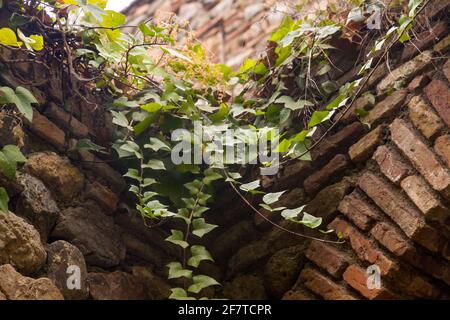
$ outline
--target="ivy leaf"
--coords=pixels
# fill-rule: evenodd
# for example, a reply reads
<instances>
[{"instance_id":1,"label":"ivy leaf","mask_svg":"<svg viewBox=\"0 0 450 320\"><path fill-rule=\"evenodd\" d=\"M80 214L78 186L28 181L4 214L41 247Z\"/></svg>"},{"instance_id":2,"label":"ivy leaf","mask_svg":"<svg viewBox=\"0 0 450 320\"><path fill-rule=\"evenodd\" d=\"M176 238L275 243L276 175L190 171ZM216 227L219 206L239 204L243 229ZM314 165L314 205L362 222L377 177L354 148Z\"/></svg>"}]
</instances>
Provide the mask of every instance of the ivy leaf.
<instances>
[{"instance_id":1,"label":"ivy leaf","mask_svg":"<svg viewBox=\"0 0 450 320\"><path fill-rule=\"evenodd\" d=\"M197 268L199 265L201 261L206 261L204 260L210 261L214 261L211 255L206 249L204 246L196 245L195 245L191 247L191 257L188 261L187 264L192 267Z\"/></svg>"},{"instance_id":2,"label":"ivy leaf","mask_svg":"<svg viewBox=\"0 0 450 320\"><path fill-rule=\"evenodd\" d=\"M79 150L83 150L84 149L102 153L107 153L104 147L96 144L89 139L79 139L77 143L75 147L75 148Z\"/></svg>"},{"instance_id":3,"label":"ivy leaf","mask_svg":"<svg viewBox=\"0 0 450 320\"><path fill-rule=\"evenodd\" d=\"M0 151L0 170L6 177L10 179L14 179L15 178L16 168L16 163L9 160L4 153Z\"/></svg>"},{"instance_id":4,"label":"ivy leaf","mask_svg":"<svg viewBox=\"0 0 450 320\"><path fill-rule=\"evenodd\" d=\"M2 151L8 160L11 162L19 163L23 163L27 161L27 160L18 147L14 145L6 145L2 150Z\"/></svg>"},{"instance_id":5,"label":"ivy leaf","mask_svg":"<svg viewBox=\"0 0 450 320\"><path fill-rule=\"evenodd\" d=\"M172 262L166 265L169 269L169 272L168 279L173 279L183 277L190 279L192 276L192 272L191 270L183 269L183 266L178 262Z\"/></svg>"},{"instance_id":6,"label":"ivy leaf","mask_svg":"<svg viewBox=\"0 0 450 320\"><path fill-rule=\"evenodd\" d=\"M134 129L129 125L129 122L125 115L121 112L111 111L111 112L113 116L113 123L118 125L119 126L127 128L131 131Z\"/></svg>"},{"instance_id":7,"label":"ivy leaf","mask_svg":"<svg viewBox=\"0 0 450 320\"><path fill-rule=\"evenodd\" d=\"M223 178L221 174L218 173L211 169L206 169L204 173L205 173L205 177L203 179L203 183L206 185L212 184L210 183L212 182Z\"/></svg>"},{"instance_id":8,"label":"ivy leaf","mask_svg":"<svg viewBox=\"0 0 450 320\"><path fill-rule=\"evenodd\" d=\"M8 213L9 211L8 206L9 198L6 190L2 187L0 187L0 212L3 212Z\"/></svg>"},{"instance_id":9,"label":"ivy leaf","mask_svg":"<svg viewBox=\"0 0 450 320\"><path fill-rule=\"evenodd\" d=\"M300 222L304 225L312 229L316 228L321 225L322 221L322 218L313 216L305 212L301 221Z\"/></svg>"},{"instance_id":10,"label":"ivy leaf","mask_svg":"<svg viewBox=\"0 0 450 320\"><path fill-rule=\"evenodd\" d=\"M44 49L44 40L42 35L30 35L30 37L29 38L34 41L34 42L30 44L32 48L36 51L40 51Z\"/></svg>"},{"instance_id":11,"label":"ivy leaf","mask_svg":"<svg viewBox=\"0 0 450 320\"><path fill-rule=\"evenodd\" d=\"M327 120L330 116L330 111L315 111L312 115L309 121L308 125L309 127L313 127Z\"/></svg>"},{"instance_id":12,"label":"ivy leaf","mask_svg":"<svg viewBox=\"0 0 450 320\"><path fill-rule=\"evenodd\" d=\"M184 235L182 231L176 230L171 230L172 235L165 239L165 240L181 247L184 249L186 249L189 245L184 239Z\"/></svg>"},{"instance_id":13,"label":"ivy leaf","mask_svg":"<svg viewBox=\"0 0 450 320\"><path fill-rule=\"evenodd\" d=\"M0 43L7 46L18 47L22 46L22 42L18 42L17 36L13 30L9 28L1 28L0 31Z\"/></svg>"},{"instance_id":14,"label":"ivy leaf","mask_svg":"<svg viewBox=\"0 0 450 320\"><path fill-rule=\"evenodd\" d=\"M158 103L154 102L152 102L141 106L140 108L150 113L154 113L162 109L162 105Z\"/></svg>"},{"instance_id":15,"label":"ivy leaf","mask_svg":"<svg viewBox=\"0 0 450 320\"><path fill-rule=\"evenodd\" d=\"M220 285L216 280L211 277L204 275L198 275L193 277L193 283L190 287L189 285L188 291L194 293L198 293L203 289L212 286L216 285Z\"/></svg>"},{"instance_id":16,"label":"ivy leaf","mask_svg":"<svg viewBox=\"0 0 450 320\"><path fill-rule=\"evenodd\" d=\"M148 163L143 165L142 167L145 168L149 168L155 170L166 170L164 163L160 160L154 159L152 159L148 161Z\"/></svg>"},{"instance_id":17,"label":"ivy leaf","mask_svg":"<svg viewBox=\"0 0 450 320\"><path fill-rule=\"evenodd\" d=\"M116 28L124 24L126 20L126 16L118 12L111 10L106 10L101 23L100 25L103 27L110 28Z\"/></svg>"},{"instance_id":18,"label":"ivy leaf","mask_svg":"<svg viewBox=\"0 0 450 320\"><path fill-rule=\"evenodd\" d=\"M167 298L177 300L195 300L195 298L187 296L187 292L184 289L180 288L171 288L171 295Z\"/></svg>"},{"instance_id":19,"label":"ivy leaf","mask_svg":"<svg viewBox=\"0 0 450 320\"><path fill-rule=\"evenodd\" d=\"M160 150L170 151L170 147L165 144L165 143L158 139L150 136L149 143L144 145L144 148L151 149L156 152Z\"/></svg>"},{"instance_id":20,"label":"ivy leaf","mask_svg":"<svg viewBox=\"0 0 450 320\"><path fill-rule=\"evenodd\" d=\"M1 87L0 90L3 94L2 99L4 102L9 103L15 104L21 114L23 114L27 120L31 122L33 117L33 112L32 103L37 104L38 102L30 91L24 88L19 86L14 90L8 87Z\"/></svg>"},{"instance_id":21,"label":"ivy leaf","mask_svg":"<svg viewBox=\"0 0 450 320\"><path fill-rule=\"evenodd\" d=\"M293 209L286 209L281 212L281 216L284 218L289 220L294 219L302 212L305 206L301 206L301 207Z\"/></svg>"},{"instance_id":22,"label":"ivy leaf","mask_svg":"<svg viewBox=\"0 0 450 320\"><path fill-rule=\"evenodd\" d=\"M197 236L199 237L203 237L206 234L218 227L217 225L210 224L206 223L204 218L197 218L192 221L193 230L192 233Z\"/></svg>"},{"instance_id":23,"label":"ivy leaf","mask_svg":"<svg viewBox=\"0 0 450 320\"><path fill-rule=\"evenodd\" d=\"M294 111L300 109L304 108L306 106L313 106L314 104L309 101L305 100L300 100L294 101L292 97L288 96L282 96L275 100L275 103L280 103L284 104L285 108L287 108Z\"/></svg>"},{"instance_id":24,"label":"ivy leaf","mask_svg":"<svg viewBox=\"0 0 450 320\"><path fill-rule=\"evenodd\" d=\"M260 188L260 181L259 179L249 183L243 184L240 187L240 189L247 192L257 189L259 186Z\"/></svg>"},{"instance_id":25,"label":"ivy leaf","mask_svg":"<svg viewBox=\"0 0 450 320\"><path fill-rule=\"evenodd\" d=\"M283 194L287 191L280 191L282 192L273 193L269 193L263 196L263 202L268 205L269 205L278 201L282 194Z\"/></svg>"},{"instance_id":26,"label":"ivy leaf","mask_svg":"<svg viewBox=\"0 0 450 320\"><path fill-rule=\"evenodd\" d=\"M128 177L130 178L139 181L140 183L142 179L139 174L138 170L133 168L129 168L127 172L124 176L124 177Z\"/></svg>"}]
</instances>

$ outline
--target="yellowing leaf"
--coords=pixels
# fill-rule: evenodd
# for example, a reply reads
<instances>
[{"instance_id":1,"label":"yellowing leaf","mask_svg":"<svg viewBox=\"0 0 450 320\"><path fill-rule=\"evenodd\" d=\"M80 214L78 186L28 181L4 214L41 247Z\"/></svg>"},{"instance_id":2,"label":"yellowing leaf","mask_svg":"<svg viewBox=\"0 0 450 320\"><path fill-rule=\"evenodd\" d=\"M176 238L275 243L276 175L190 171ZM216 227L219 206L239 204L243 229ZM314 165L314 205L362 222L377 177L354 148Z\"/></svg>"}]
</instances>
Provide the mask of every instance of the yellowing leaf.
<instances>
[{"instance_id":1,"label":"yellowing leaf","mask_svg":"<svg viewBox=\"0 0 450 320\"><path fill-rule=\"evenodd\" d=\"M23 44L20 42L18 42L17 37L14 31L9 28L1 28L0 31L0 43L4 45L16 47L19 47Z\"/></svg>"},{"instance_id":2,"label":"yellowing leaf","mask_svg":"<svg viewBox=\"0 0 450 320\"><path fill-rule=\"evenodd\" d=\"M36 51L40 51L43 50L44 46L44 43L43 36L39 35L31 35L29 38L35 41L34 42L30 44L32 48Z\"/></svg>"}]
</instances>

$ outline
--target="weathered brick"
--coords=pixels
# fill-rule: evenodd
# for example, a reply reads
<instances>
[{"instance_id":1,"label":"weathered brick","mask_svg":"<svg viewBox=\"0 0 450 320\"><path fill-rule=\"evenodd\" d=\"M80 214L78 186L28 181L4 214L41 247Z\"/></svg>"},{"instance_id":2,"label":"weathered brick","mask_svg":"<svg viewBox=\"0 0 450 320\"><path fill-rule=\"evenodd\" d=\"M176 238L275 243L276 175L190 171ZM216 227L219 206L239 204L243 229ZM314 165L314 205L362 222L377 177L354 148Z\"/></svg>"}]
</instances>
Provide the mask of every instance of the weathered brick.
<instances>
[{"instance_id":1,"label":"weathered brick","mask_svg":"<svg viewBox=\"0 0 450 320\"><path fill-rule=\"evenodd\" d=\"M377 264L380 268L382 275L390 275L395 273L398 271L398 267L397 263L389 258L382 252L367 238L344 220L337 218L327 226L329 229L333 229L342 234L344 238L349 239L351 246L359 258L372 264Z\"/></svg>"},{"instance_id":2,"label":"weathered brick","mask_svg":"<svg viewBox=\"0 0 450 320\"><path fill-rule=\"evenodd\" d=\"M395 296L387 289L383 285L379 288L369 289L367 284L368 276L366 272L360 267L356 265L350 265L346 270L343 275L344 280L352 287L365 297L371 300L380 299L395 299Z\"/></svg>"},{"instance_id":3,"label":"weathered brick","mask_svg":"<svg viewBox=\"0 0 450 320\"><path fill-rule=\"evenodd\" d=\"M431 51L424 51L413 59L403 64L388 74L377 86L377 91L379 94L384 93L390 89L395 87L395 83L401 81L405 83L409 82L414 76L420 73L424 70L430 65L432 61L433 55Z\"/></svg>"},{"instance_id":4,"label":"weathered brick","mask_svg":"<svg viewBox=\"0 0 450 320\"><path fill-rule=\"evenodd\" d=\"M321 169L312 175L305 179L304 183L304 187L307 193L311 194L314 193L327 184L344 171L348 168L350 164L345 155L339 154L334 157L330 162Z\"/></svg>"},{"instance_id":5,"label":"weathered brick","mask_svg":"<svg viewBox=\"0 0 450 320\"><path fill-rule=\"evenodd\" d=\"M409 83L408 88L409 92L413 92L421 88L422 88L430 82L431 80L427 74L422 74L417 76Z\"/></svg>"},{"instance_id":6,"label":"weathered brick","mask_svg":"<svg viewBox=\"0 0 450 320\"><path fill-rule=\"evenodd\" d=\"M376 148L381 142L383 137L385 126L380 125L362 138L356 143L350 147L348 154L349 154L350 158L353 162L360 162L365 160L369 158L372 154Z\"/></svg>"},{"instance_id":7,"label":"weathered brick","mask_svg":"<svg viewBox=\"0 0 450 320\"><path fill-rule=\"evenodd\" d=\"M372 226L374 222L380 220L382 216L380 212L367 203L356 191L355 191L345 197L340 203L338 209L341 212L345 215L357 226L362 230L366 231Z\"/></svg>"},{"instance_id":8,"label":"weathered brick","mask_svg":"<svg viewBox=\"0 0 450 320\"><path fill-rule=\"evenodd\" d=\"M382 101L376 104L374 108L363 118L363 122L368 123L372 126L374 126L394 114L404 102L406 97L407 91L405 88L400 90L396 91Z\"/></svg>"},{"instance_id":9,"label":"weathered brick","mask_svg":"<svg viewBox=\"0 0 450 320\"><path fill-rule=\"evenodd\" d=\"M450 165L450 135L447 134L436 139L435 143L434 148L437 154L446 162L449 167Z\"/></svg>"},{"instance_id":10,"label":"weathered brick","mask_svg":"<svg viewBox=\"0 0 450 320\"><path fill-rule=\"evenodd\" d=\"M370 172L366 172L359 178L359 187L388 215L392 218L397 225L411 238L433 252L437 252L439 244L438 237L433 230L426 226L423 215L411 204L395 189L381 178Z\"/></svg>"},{"instance_id":11,"label":"weathered brick","mask_svg":"<svg viewBox=\"0 0 450 320\"><path fill-rule=\"evenodd\" d=\"M421 177L413 175L406 178L401 182L401 186L408 196L425 215L427 219L428 218L434 220L443 221L448 215L448 211L443 205L439 199L432 191Z\"/></svg>"},{"instance_id":12,"label":"weathered brick","mask_svg":"<svg viewBox=\"0 0 450 320\"><path fill-rule=\"evenodd\" d=\"M416 96L412 98L408 105L409 109L409 116L414 126L418 128L427 139L432 139L440 132L445 128L444 124L440 118L433 111L420 96Z\"/></svg>"},{"instance_id":13,"label":"weathered brick","mask_svg":"<svg viewBox=\"0 0 450 320\"><path fill-rule=\"evenodd\" d=\"M57 126L47 118L34 109L33 112L33 120L30 125L30 130L41 138L52 145L60 151L64 150L65 146L65 133Z\"/></svg>"},{"instance_id":14,"label":"weathered brick","mask_svg":"<svg viewBox=\"0 0 450 320\"><path fill-rule=\"evenodd\" d=\"M400 257L406 255L411 252L416 251L413 245L407 237L393 225L387 222L379 222L372 228L370 232L373 237L382 245L391 252Z\"/></svg>"},{"instance_id":15,"label":"weathered brick","mask_svg":"<svg viewBox=\"0 0 450 320\"><path fill-rule=\"evenodd\" d=\"M358 110L363 110L367 111L371 109L372 105L370 101L367 97L362 96L355 100L355 101L349 110L345 111L345 113L342 117L343 122L344 121L357 120L357 115L355 111ZM339 118L344 111L344 110L341 110L337 115Z\"/></svg>"},{"instance_id":16,"label":"weathered brick","mask_svg":"<svg viewBox=\"0 0 450 320\"><path fill-rule=\"evenodd\" d=\"M100 183L96 181L88 184L86 188L86 196L94 200L102 206L106 210L106 214L110 215L114 213L117 207L117 204L119 200L118 196L114 193L108 188Z\"/></svg>"},{"instance_id":17,"label":"weathered brick","mask_svg":"<svg viewBox=\"0 0 450 320\"><path fill-rule=\"evenodd\" d=\"M437 112L446 124L450 127L450 90L446 84L440 80L433 80L424 90L428 98Z\"/></svg>"},{"instance_id":18,"label":"weathered brick","mask_svg":"<svg viewBox=\"0 0 450 320\"><path fill-rule=\"evenodd\" d=\"M313 160L316 165L320 165L324 164L333 156L340 151L344 151L359 139L365 132L364 127L360 121L357 121L344 127L335 134L329 137L319 144L318 147L313 149L311 153Z\"/></svg>"},{"instance_id":19,"label":"weathered brick","mask_svg":"<svg viewBox=\"0 0 450 320\"><path fill-rule=\"evenodd\" d=\"M411 59L417 54L425 49L430 46L442 37L448 33L447 23L446 21L442 21L437 23L431 28L419 34L416 39L412 42L407 44L402 53L401 57L401 61L405 61Z\"/></svg>"},{"instance_id":20,"label":"weathered brick","mask_svg":"<svg viewBox=\"0 0 450 320\"><path fill-rule=\"evenodd\" d=\"M379 147L373 155L373 159L377 162L381 172L392 182L398 185L402 179L410 173L412 172L412 168L407 164L404 161L400 155L392 149L384 145Z\"/></svg>"},{"instance_id":21,"label":"weathered brick","mask_svg":"<svg viewBox=\"0 0 450 320\"><path fill-rule=\"evenodd\" d=\"M336 283L330 279L319 272L311 268L307 267L301 271L299 278L299 282L312 291L326 300L355 300L354 296L344 287Z\"/></svg>"},{"instance_id":22,"label":"weathered brick","mask_svg":"<svg viewBox=\"0 0 450 320\"><path fill-rule=\"evenodd\" d=\"M447 36L435 45L434 44L433 50L440 53L440 54L444 54L448 51L450 50L450 35Z\"/></svg>"},{"instance_id":23,"label":"weathered brick","mask_svg":"<svg viewBox=\"0 0 450 320\"><path fill-rule=\"evenodd\" d=\"M449 82L450 80L450 59L444 64L443 68L443 72L446 77L448 80Z\"/></svg>"},{"instance_id":24,"label":"weathered brick","mask_svg":"<svg viewBox=\"0 0 450 320\"><path fill-rule=\"evenodd\" d=\"M48 117L54 121L63 128L70 130L74 137L81 138L87 137L89 134L89 129L77 119L73 116L72 116L54 103L50 103L48 107L46 108L45 113Z\"/></svg>"},{"instance_id":25,"label":"weathered brick","mask_svg":"<svg viewBox=\"0 0 450 320\"><path fill-rule=\"evenodd\" d=\"M416 168L435 190L439 191L445 196L450 199L450 175L446 169L441 166L437 159L436 155L417 137L412 129L408 127L406 123L403 120L397 119L391 124L391 137L394 142L405 155L409 158Z\"/></svg>"},{"instance_id":26,"label":"weathered brick","mask_svg":"<svg viewBox=\"0 0 450 320\"><path fill-rule=\"evenodd\" d=\"M320 242L313 241L309 247L306 253L306 257L317 265L321 268L325 270L331 275L337 278L340 278L342 274L349 264L350 259L348 255L344 252L340 251L334 247Z\"/></svg>"},{"instance_id":27,"label":"weathered brick","mask_svg":"<svg viewBox=\"0 0 450 320\"><path fill-rule=\"evenodd\" d=\"M295 162L284 168L281 176L276 183L279 188L282 189L292 188L301 184L301 180L303 179L312 172L312 168L309 161L295 161Z\"/></svg>"}]
</instances>

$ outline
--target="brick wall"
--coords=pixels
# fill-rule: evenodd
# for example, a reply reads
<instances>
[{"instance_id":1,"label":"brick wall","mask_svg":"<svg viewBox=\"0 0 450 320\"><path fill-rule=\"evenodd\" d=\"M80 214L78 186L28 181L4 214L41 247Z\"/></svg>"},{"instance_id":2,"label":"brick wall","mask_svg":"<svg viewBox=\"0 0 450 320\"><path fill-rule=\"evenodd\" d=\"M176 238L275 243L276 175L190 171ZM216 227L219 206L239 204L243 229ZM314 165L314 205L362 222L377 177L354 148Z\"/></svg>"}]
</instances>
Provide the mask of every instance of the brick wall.
<instances>
[{"instance_id":1,"label":"brick wall","mask_svg":"<svg viewBox=\"0 0 450 320\"><path fill-rule=\"evenodd\" d=\"M293 8L297 1L259 0L255 1L245 0L211 0L207 1L177 0L137 0L123 12L128 16L128 23L133 26L151 17L157 19L164 19L171 13L175 13L179 22L188 22L190 27L193 31L194 37L200 41L210 53L213 61L223 63L235 67L239 65L247 57L256 57L266 49L267 45L266 41L271 32L277 27L285 15L296 13ZM301 16L314 13L318 9L323 9L327 7L327 3L338 1L323 0L319 1L308 1L296 15Z\"/></svg>"},{"instance_id":2,"label":"brick wall","mask_svg":"<svg viewBox=\"0 0 450 320\"><path fill-rule=\"evenodd\" d=\"M222 216L216 220L225 227L215 242L215 252L223 254L224 294L227 298L240 298L327 299L450 299L450 121L450 40L448 20L450 2L434 2L436 8L430 21L430 28L419 34L414 44L398 48L390 54L389 69L384 62L366 89L376 100L373 105L361 98L357 103L357 108L363 108L368 112L360 121L351 113L345 116L338 129L312 152L313 162L298 161L285 167L279 177L265 184L270 192L292 189L280 205L296 206L307 203L306 212L323 217L324 225L341 233L345 241L344 245L305 240L273 227L257 215L230 203L217 205ZM367 268L376 264L381 274L381 287L373 289L367 287ZM282 220L274 214L266 212L268 218L291 230L311 235L310 231ZM345 82L355 74L356 66L335 80Z\"/></svg>"}]
</instances>

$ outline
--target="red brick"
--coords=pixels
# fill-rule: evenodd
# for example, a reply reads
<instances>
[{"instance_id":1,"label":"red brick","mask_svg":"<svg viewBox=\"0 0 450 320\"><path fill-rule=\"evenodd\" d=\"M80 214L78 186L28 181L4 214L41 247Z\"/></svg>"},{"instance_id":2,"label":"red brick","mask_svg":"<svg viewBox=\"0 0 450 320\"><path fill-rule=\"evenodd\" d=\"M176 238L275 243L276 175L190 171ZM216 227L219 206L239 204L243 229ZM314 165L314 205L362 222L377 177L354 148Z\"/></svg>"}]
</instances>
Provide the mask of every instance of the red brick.
<instances>
[{"instance_id":1,"label":"red brick","mask_svg":"<svg viewBox=\"0 0 450 320\"><path fill-rule=\"evenodd\" d=\"M69 130L76 138L81 138L89 136L89 129L76 118L65 111L60 107L53 103L50 103L48 108L45 110L45 114L63 128Z\"/></svg>"},{"instance_id":2,"label":"red brick","mask_svg":"<svg viewBox=\"0 0 450 320\"><path fill-rule=\"evenodd\" d=\"M368 115L363 118L363 122L368 123L372 126L376 125L387 118L388 118L398 111L399 107L403 105L406 97L407 91L405 88L400 90L396 91L382 101L376 104L374 108L368 113Z\"/></svg>"},{"instance_id":3,"label":"red brick","mask_svg":"<svg viewBox=\"0 0 450 320\"><path fill-rule=\"evenodd\" d=\"M422 88L430 82L431 80L427 74L421 74L423 75L419 75L412 80L408 86L408 90L411 92L413 92L417 90Z\"/></svg>"},{"instance_id":4,"label":"red brick","mask_svg":"<svg viewBox=\"0 0 450 320\"><path fill-rule=\"evenodd\" d=\"M316 192L322 187L323 187L333 180L337 176L347 169L350 165L345 155L339 154L334 157L330 162L321 169L312 175L307 178L304 182L304 187L307 193L311 194Z\"/></svg>"},{"instance_id":5,"label":"red brick","mask_svg":"<svg viewBox=\"0 0 450 320\"><path fill-rule=\"evenodd\" d=\"M366 231L372 226L375 221L381 220L382 214L378 210L374 208L365 201L364 202L363 198L355 191L345 197L340 203L338 209L341 212L345 215L357 226L362 230Z\"/></svg>"},{"instance_id":6,"label":"red brick","mask_svg":"<svg viewBox=\"0 0 450 320\"><path fill-rule=\"evenodd\" d=\"M366 135L355 144L351 146L348 153L350 158L353 162L359 162L364 161L370 157L377 147L382 141L385 126L379 126L373 130Z\"/></svg>"},{"instance_id":7,"label":"red brick","mask_svg":"<svg viewBox=\"0 0 450 320\"><path fill-rule=\"evenodd\" d=\"M321 268L325 270L331 275L337 278L340 278L342 274L349 264L350 259L346 253L340 251L334 247L317 241L313 241L309 247L306 253L306 257L317 265Z\"/></svg>"},{"instance_id":8,"label":"red brick","mask_svg":"<svg viewBox=\"0 0 450 320\"><path fill-rule=\"evenodd\" d=\"M395 296L387 289L383 285L378 289L369 289L367 285L367 273L360 267L356 265L351 265L346 270L343 275L344 280L352 287L365 297L371 300L382 299L395 299Z\"/></svg>"},{"instance_id":9,"label":"red brick","mask_svg":"<svg viewBox=\"0 0 450 320\"><path fill-rule=\"evenodd\" d=\"M47 118L34 109L33 112L33 120L30 125L31 131L47 142L54 146L56 148L61 151L65 149L65 133L57 126Z\"/></svg>"},{"instance_id":10,"label":"red brick","mask_svg":"<svg viewBox=\"0 0 450 320\"><path fill-rule=\"evenodd\" d=\"M433 111L420 96L416 96L408 103L409 109L409 116L414 126L418 128L427 139L432 139L440 132L446 127L438 115L436 115Z\"/></svg>"},{"instance_id":11,"label":"red brick","mask_svg":"<svg viewBox=\"0 0 450 320\"><path fill-rule=\"evenodd\" d=\"M285 167L281 176L277 181L276 184L280 189L288 189L296 186L301 185L301 180L308 176L312 172L312 168L309 161L296 161L290 165Z\"/></svg>"},{"instance_id":12,"label":"red brick","mask_svg":"<svg viewBox=\"0 0 450 320\"><path fill-rule=\"evenodd\" d=\"M311 268L307 267L301 271L299 278L299 282L312 291L326 300L354 300L355 298L350 294L346 288L336 283L330 279L319 272Z\"/></svg>"},{"instance_id":13,"label":"red brick","mask_svg":"<svg viewBox=\"0 0 450 320\"><path fill-rule=\"evenodd\" d=\"M427 219L428 218L434 220L443 221L448 215L448 211L443 205L439 199L432 191L421 177L413 175L406 178L402 181L401 186L408 196L425 215Z\"/></svg>"},{"instance_id":14,"label":"red brick","mask_svg":"<svg viewBox=\"0 0 450 320\"><path fill-rule=\"evenodd\" d=\"M323 164L333 156L340 151L345 150L358 140L365 132L363 125L358 121L348 125L342 129L332 136L329 137L319 144L319 146L311 151L311 153L314 163L319 165Z\"/></svg>"},{"instance_id":15,"label":"red brick","mask_svg":"<svg viewBox=\"0 0 450 320\"><path fill-rule=\"evenodd\" d=\"M450 35L448 35L434 46L433 49L435 51L442 55L449 51L450 47Z\"/></svg>"},{"instance_id":16,"label":"red brick","mask_svg":"<svg viewBox=\"0 0 450 320\"><path fill-rule=\"evenodd\" d=\"M429 50L423 52L411 60L401 65L397 68L391 71L378 83L377 88L377 93L380 94L384 93L390 90L394 87L396 83L401 82L407 83L414 77L422 72L431 65L433 57L433 52Z\"/></svg>"},{"instance_id":17,"label":"red brick","mask_svg":"<svg viewBox=\"0 0 450 320\"><path fill-rule=\"evenodd\" d=\"M446 21L442 21L435 24L432 28L421 33L417 37L417 39L407 45L402 52L401 61L406 61L411 59L417 54L433 44L437 40L443 36L447 35L448 30Z\"/></svg>"},{"instance_id":18,"label":"red brick","mask_svg":"<svg viewBox=\"0 0 450 320\"><path fill-rule=\"evenodd\" d=\"M413 245L407 237L393 225L389 223L385 222L380 222L375 225L370 232L373 237L382 245L391 252L398 256L404 256L411 252L416 251Z\"/></svg>"},{"instance_id":19,"label":"red brick","mask_svg":"<svg viewBox=\"0 0 450 320\"><path fill-rule=\"evenodd\" d=\"M360 177L358 185L387 215L391 217L394 221L406 234L406 235L433 252L438 252L440 243L439 236L434 230L426 225L423 215L391 185L371 172L366 172Z\"/></svg>"},{"instance_id":20,"label":"red brick","mask_svg":"<svg viewBox=\"0 0 450 320\"><path fill-rule=\"evenodd\" d=\"M445 135L436 139L435 143L434 148L437 154L446 162L447 166L449 166L450 168L450 135Z\"/></svg>"},{"instance_id":21,"label":"red brick","mask_svg":"<svg viewBox=\"0 0 450 320\"><path fill-rule=\"evenodd\" d=\"M425 277L421 276L416 273L410 273L406 270L401 274L403 279L401 279L402 283L402 288L404 292L415 297L425 299L436 299L440 294L440 290L435 286L430 283Z\"/></svg>"},{"instance_id":22,"label":"red brick","mask_svg":"<svg viewBox=\"0 0 450 320\"><path fill-rule=\"evenodd\" d=\"M450 81L450 59L444 64L443 68L443 72L446 77L447 77L448 81Z\"/></svg>"},{"instance_id":23,"label":"red brick","mask_svg":"<svg viewBox=\"0 0 450 320\"><path fill-rule=\"evenodd\" d=\"M412 172L412 168L407 164L405 162L399 154L391 148L384 145L379 147L373 155L373 159L377 162L381 172L392 182L398 185L402 179L410 173Z\"/></svg>"},{"instance_id":24,"label":"red brick","mask_svg":"<svg viewBox=\"0 0 450 320\"><path fill-rule=\"evenodd\" d=\"M353 249L357 255L361 260L369 262L369 263L379 265L382 275L389 275L394 273L398 271L398 266L395 261L394 261L389 258L382 252L367 238L356 229L349 224L345 221L339 218L337 218L327 226L329 229L333 229L337 232L342 233L343 237L350 240L350 244Z\"/></svg>"},{"instance_id":25,"label":"red brick","mask_svg":"<svg viewBox=\"0 0 450 320\"><path fill-rule=\"evenodd\" d=\"M96 181L93 183L88 183L86 190L86 196L98 202L103 208L107 210L106 214L110 215L114 213L116 210L119 199L117 195L108 188L100 183Z\"/></svg>"},{"instance_id":26,"label":"red brick","mask_svg":"<svg viewBox=\"0 0 450 320\"><path fill-rule=\"evenodd\" d=\"M408 127L406 123L403 120L397 119L391 124L391 137L394 142L405 155L409 158L416 168L435 190L437 190L450 199L450 175L446 169L442 167L434 153L417 137L412 129Z\"/></svg>"},{"instance_id":27,"label":"red brick","mask_svg":"<svg viewBox=\"0 0 450 320\"><path fill-rule=\"evenodd\" d=\"M447 85L443 81L439 80L433 80L424 90L428 98L437 112L446 124L450 127L450 91Z\"/></svg>"}]
</instances>

